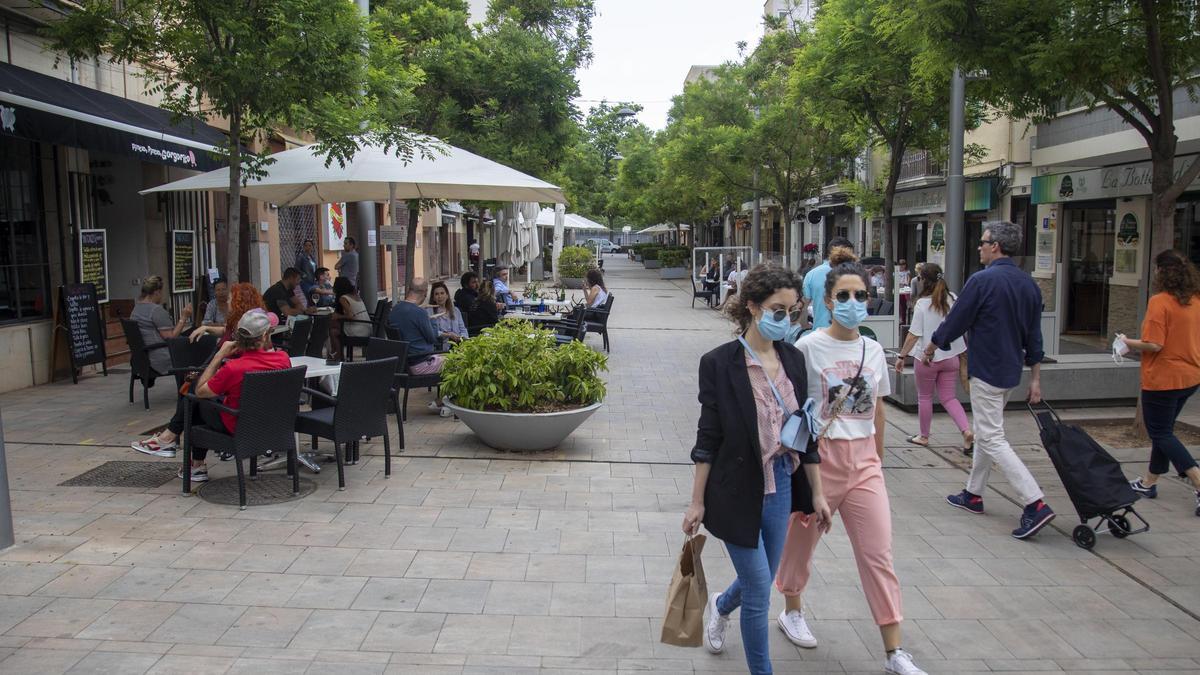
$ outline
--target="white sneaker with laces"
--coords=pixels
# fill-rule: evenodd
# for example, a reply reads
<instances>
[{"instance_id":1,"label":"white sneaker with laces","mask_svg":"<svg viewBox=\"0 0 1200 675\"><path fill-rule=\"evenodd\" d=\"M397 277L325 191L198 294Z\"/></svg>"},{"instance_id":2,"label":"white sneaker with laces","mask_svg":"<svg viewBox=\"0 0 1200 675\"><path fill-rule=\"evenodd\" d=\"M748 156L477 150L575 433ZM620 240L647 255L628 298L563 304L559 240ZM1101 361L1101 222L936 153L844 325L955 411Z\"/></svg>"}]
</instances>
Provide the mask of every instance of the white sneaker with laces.
<instances>
[{"instance_id":1,"label":"white sneaker with laces","mask_svg":"<svg viewBox=\"0 0 1200 675\"><path fill-rule=\"evenodd\" d=\"M172 442L166 443L160 442L157 436L141 441L135 441L131 443L131 448L139 452L149 455L170 458L174 458L176 455L177 442Z\"/></svg>"},{"instance_id":2,"label":"white sneaker with laces","mask_svg":"<svg viewBox=\"0 0 1200 675\"><path fill-rule=\"evenodd\" d=\"M427 404L427 409L436 412L440 410L441 408L437 401L429 401Z\"/></svg>"},{"instance_id":3,"label":"white sneaker with laces","mask_svg":"<svg viewBox=\"0 0 1200 675\"><path fill-rule=\"evenodd\" d=\"M707 609L708 616L705 627L703 638L704 645L710 653L719 654L723 652L725 647L725 632L729 620L727 616L722 616L717 609L717 600L721 594L717 592L711 594Z\"/></svg>"},{"instance_id":4,"label":"white sneaker with laces","mask_svg":"<svg viewBox=\"0 0 1200 675\"><path fill-rule=\"evenodd\" d=\"M818 643L815 637L808 626L802 610L786 610L778 615L777 623L791 642L798 646L809 649L816 648Z\"/></svg>"},{"instance_id":5,"label":"white sneaker with laces","mask_svg":"<svg viewBox=\"0 0 1200 675\"><path fill-rule=\"evenodd\" d=\"M912 655L902 649L897 649L891 653L885 663L885 672L891 675L927 675L927 673L916 666L913 661Z\"/></svg>"}]
</instances>

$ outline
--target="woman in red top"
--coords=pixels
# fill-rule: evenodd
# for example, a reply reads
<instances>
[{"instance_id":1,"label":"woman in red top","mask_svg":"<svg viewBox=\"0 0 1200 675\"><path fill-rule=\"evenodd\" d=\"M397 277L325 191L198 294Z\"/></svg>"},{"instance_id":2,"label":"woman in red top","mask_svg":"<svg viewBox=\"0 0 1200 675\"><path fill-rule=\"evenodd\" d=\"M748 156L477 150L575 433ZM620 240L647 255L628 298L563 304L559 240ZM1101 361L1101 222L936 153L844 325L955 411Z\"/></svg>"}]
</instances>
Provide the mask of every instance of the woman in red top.
<instances>
[{"instance_id":1,"label":"woman in red top","mask_svg":"<svg viewBox=\"0 0 1200 675\"><path fill-rule=\"evenodd\" d=\"M1130 482L1134 490L1150 499L1157 498L1157 481L1173 463L1178 471L1187 475L1196 491L1195 515L1200 517L1200 469L1189 451L1174 434L1174 424L1187 401L1200 384L1200 273L1192 263L1176 251L1166 250L1155 258L1154 295L1150 298L1141 331L1141 340L1118 335L1132 349L1142 352L1141 368L1142 382L1141 398L1144 423L1153 445L1147 475Z\"/></svg>"}]
</instances>

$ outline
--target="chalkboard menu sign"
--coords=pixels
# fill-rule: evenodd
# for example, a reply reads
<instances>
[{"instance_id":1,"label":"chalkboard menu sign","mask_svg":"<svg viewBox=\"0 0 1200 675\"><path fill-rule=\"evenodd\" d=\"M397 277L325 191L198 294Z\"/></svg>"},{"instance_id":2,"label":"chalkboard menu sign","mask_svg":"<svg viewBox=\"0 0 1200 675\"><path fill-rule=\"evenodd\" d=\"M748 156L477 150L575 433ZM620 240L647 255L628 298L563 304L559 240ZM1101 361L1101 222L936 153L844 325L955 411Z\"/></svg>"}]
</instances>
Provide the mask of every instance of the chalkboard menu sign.
<instances>
[{"instance_id":1,"label":"chalkboard menu sign","mask_svg":"<svg viewBox=\"0 0 1200 675\"><path fill-rule=\"evenodd\" d=\"M60 285L58 328L64 331L68 339L68 347L72 368L72 380L77 382L78 369L89 364L101 363L106 376L103 322L96 293L96 287L90 283Z\"/></svg>"},{"instance_id":2,"label":"chalkboard menu sign","mask_svg":"<svg viewBox=\"0 0 1200 675\"><path fill-rule=\"evenodd\" d=\"M195 269L195 232L190 230L174 230L172 234L172 260L173 266L172 293L182 293L194 291L196 286Z\"/></svg>"},{"instance_id":3,"label":"chalkboard menu sign","mask_svg":"<svg viewBox=\"0 0 1200 675\"><path fill-rule=\"evenodd\" d=\"M106 230L100 229L84 229L80 231L79 247L80 279L82 283L94 285L97 302L102 304L108 302L107 285L108 274L107 261Z\"/></svg>"}]
</instances>

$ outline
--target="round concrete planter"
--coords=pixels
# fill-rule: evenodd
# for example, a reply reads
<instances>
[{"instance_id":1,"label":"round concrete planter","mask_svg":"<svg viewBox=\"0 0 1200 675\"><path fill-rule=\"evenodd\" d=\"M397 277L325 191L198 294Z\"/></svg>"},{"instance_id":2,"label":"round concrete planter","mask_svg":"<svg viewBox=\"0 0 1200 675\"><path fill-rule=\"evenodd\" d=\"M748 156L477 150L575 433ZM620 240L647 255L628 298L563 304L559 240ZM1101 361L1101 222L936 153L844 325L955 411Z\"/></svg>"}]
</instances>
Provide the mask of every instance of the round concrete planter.
<instances>
[{"instance_id":1,"label":"round concrete planter","mask_svg":"<svg viewBox=\"0 0 1200 675\"><path fill-rule=\"evenodd\" d=\"M563 286L570 289L584 289L584 278L565 277L561 277L560 280Z\"/></svg>"},{"instance_id":2,"label":"round concrete planter","mask_svg":"<svg viewBox=\"0 0 1200 675\"><path fill-rule=\"evenodd\" d=\"M447 396L444 400L445 405L487 445L500 450L533 451L547 450L557 447L581 424L601 406L603 402L577 409L551 413L513 413L471 410L454 405Z\"/></svg>"},{"instance_id":3,"label":"round concrete planter","mask_svg":"<svg viewBox=\"0 0 1200 675\"><path fill-rule=\"evenodd\" d=\"M659 271L661 280L686 278L688 275L688 269L685 267L660 267Z\"/></svg>"},{"instance_id":4,"label":"round concrete planter","mask_svg":"<svg viewBox=\"0 0 1200 675\"><path fill-rule=\"evenodd\" d=\"M649 270L654 269L661 269L661 262L657 259L643 259L644 268Z\"/></svg>"}]
</instances>

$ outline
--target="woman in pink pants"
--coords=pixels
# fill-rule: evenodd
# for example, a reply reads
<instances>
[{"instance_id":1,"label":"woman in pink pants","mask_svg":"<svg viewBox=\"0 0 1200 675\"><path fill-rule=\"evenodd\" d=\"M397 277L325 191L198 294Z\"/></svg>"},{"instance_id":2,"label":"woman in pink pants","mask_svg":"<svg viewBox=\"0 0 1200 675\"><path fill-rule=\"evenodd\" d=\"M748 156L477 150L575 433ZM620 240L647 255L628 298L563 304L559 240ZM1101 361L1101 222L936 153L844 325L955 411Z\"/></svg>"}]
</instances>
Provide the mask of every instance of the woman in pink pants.
<instances>
[{"instance_id":1,"label":"woman in pink pants","mask_svg":"<svg viewBox=\"0 0 1200 675\"><path fill-rule=\"evenodd\" d=\"M909 443L925 447L929 445L935 390L942 405L956 425L963 437L962 451L968 455L973 453L974 437L963 407L956 397L956 382L962 381L964 388L968 387L966 376L966 343L960 338L951 344L951 350L936 350L932 363L927 365L918 358L914 363L918 396L918 406L920 433L907 439ZM953 304L954 299L944 280L941 268L934 263L925 263L921 273L921 293L916 303L908 335L896 361L895 368L898 374L902 374L905 356L910 353L924 353L929 338L944 320Z\"/></svg>"},{"instance_id":2,"label":"woman in pink pants","mask_svg":"<svg viewBox=\"0 0 1200 675\"><path fill-rule=\"evenodd\" d=\"M860 578L874 619L880 630L886 653L884 671L894 675L925 675L913 662L913 656L901 648L901 589L893 567L890 506L882 472L884 413L882 398L891 392L888 367L880 344L862 336L857 328L867 315L867 275L849 248L834 248L830 254L831 269L826 279L823 300L832 313L833 324L805 335L796 345L806 358L808 396L818 403L820 478L829 508L841 516L855 556ZM792 514L776 578L777 588L786 596L787 606L776 622L794 644L810 649L818 643L807 625L800 598L810 578L813 555L822 533L806 515Z\"/></svg>"}]
</instances>

